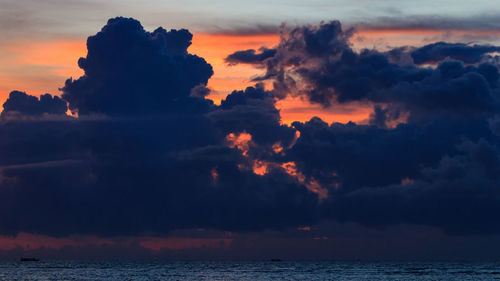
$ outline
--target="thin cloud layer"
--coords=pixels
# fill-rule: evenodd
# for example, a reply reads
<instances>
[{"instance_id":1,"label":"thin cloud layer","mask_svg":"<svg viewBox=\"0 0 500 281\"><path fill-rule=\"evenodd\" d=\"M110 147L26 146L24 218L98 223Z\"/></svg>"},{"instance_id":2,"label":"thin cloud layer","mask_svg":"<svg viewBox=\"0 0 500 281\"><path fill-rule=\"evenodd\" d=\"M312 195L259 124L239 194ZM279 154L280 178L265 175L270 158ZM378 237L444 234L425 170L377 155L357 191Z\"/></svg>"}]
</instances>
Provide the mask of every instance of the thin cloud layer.
<instances>
[{"instance_id":1,"label":"thin cloud layer","mask_svg":"<svg viewBox=\"0 0 500 281\"><path fill-rule=\"evenodd\" d=\"M474 45L459 43L453 43L437 42L417 49L410 53L415 64L433 63L444 60L448 58L462 61L463 63L470 64L481 62L487 53L498 52L500 48L496 46Z\"/></svg>"},{"instance_id":2,"label":"thin cloud layer","mask_svg":"<svg viewBox=\"0 0 500 281\"><path fill-rule=\"evenodd\" d=\"M251 64L258 64L267 59L276 55L276 50L274 49L263 48L257 52L252 49L240 51L234 53L225 58L225 62L231 65L242 63Z\"/></svg>"}]
</instances>

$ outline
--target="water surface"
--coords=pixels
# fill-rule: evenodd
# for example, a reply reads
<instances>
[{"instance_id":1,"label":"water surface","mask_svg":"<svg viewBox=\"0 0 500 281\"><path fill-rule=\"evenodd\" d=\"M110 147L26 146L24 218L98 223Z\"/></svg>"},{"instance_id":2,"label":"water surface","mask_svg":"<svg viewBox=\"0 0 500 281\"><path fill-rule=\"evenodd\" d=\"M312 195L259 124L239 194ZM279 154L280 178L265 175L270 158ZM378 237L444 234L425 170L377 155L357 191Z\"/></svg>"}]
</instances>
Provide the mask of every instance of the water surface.
<instances>
[{"instance_id":1,"label":"water surface","mask_svg":"<svg viewBox=\"0 0 500 281\"><path fill-rule=\"evenodd\" d=\"M0 280L121 280L267 280L457 280L500 280L500 263L418 262L371 262L290 262L286 261L278 262L264 262L192 261L186 262L144 261L41 261L39 262L0 262Z\"/></svg>"}]
</instances>

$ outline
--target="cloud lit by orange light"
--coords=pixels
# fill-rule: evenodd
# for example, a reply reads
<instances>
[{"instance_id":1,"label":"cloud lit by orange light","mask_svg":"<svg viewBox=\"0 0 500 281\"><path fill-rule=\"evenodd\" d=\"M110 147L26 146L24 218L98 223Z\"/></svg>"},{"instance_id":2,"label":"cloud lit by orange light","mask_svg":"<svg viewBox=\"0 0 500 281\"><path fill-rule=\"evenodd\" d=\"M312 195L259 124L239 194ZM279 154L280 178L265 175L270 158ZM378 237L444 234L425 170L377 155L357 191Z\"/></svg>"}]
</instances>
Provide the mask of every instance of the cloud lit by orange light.
<instances>
[{"instance_id":1,"label":"cloud lit by orange light","mask_svg":"<svg viewBox=\"0 0 500 281\"><path fill-rule=\"evenodd\" d=\"M34 95L40 95L46 93L59 94L58 88L62 86L68 77L80 77L83 73L77 64L78 58L86 55L85 39L77 40L62 39L39 42L28 42L18 41L0 46L0 52L5 55L0 58L0 103L4 102L9 92L15 89L27 92ZM266 70L256 68L250 65L242 65L229 66L224 62L224 58L235 51L250 49L257 49L263 46L270 48L276 46L279 42L279 34L236 35L195 33L189 51L204 58L213 66L214 75L209 81L208 85L213 91L208 97L218 104L233 90L240 90L253 85L251 79ZM445 38L452 42L454 37L460 39L466 36L500 36L500 31L493 30L451 30L429 29L394 29L373 27L358 30L351 41L355 48L382 48L390 46L420 45ZM276 103L281 113L283 124L289 124L295 121L304 122L315 116L319 117L328 123L337 122L345 123L351 121L358 123L366 123L373 106L366 104L335 105L331 108L325 109L318 105L312 104L297 97L289 97Z\"/></svg>"},{"instance_id":2,"label":"cloud lit by orange light","mask_svg":"<svg viewBox=\"0 0 500 281\"><path fill-rule=\"evenodd\" d=\"M211 174L212 180L214 184L217 183L218 177L219 177L218 172L216 167L214 167L213 169L212 167Z\"/></svg>"},{"instance_id":3,"label":"cloud lit by orange light","mask_svg":"<svg viewBox=\"0 0 500 281\"><path fill-rule=\"evenodd\" d=\"M270 47L277 45L279 42L279 34L255 35L246 35L242 36L232 35L210 34L196 33L193 37L193 43L188 50L192 53L202 57L211 64L214 70L214 75L209 81L208 86L215 91L207 97L213 100L217 104L231 92L235 90L243 89L254 84L251 80L251 78L260 74L262 70L257 69L252 66L244 65L229 66L224 62L224 58L230 54L240 50L253 49L263 46Z\"/></svg>"},{"instance_id":4,"label":"cloud lit by orange light","mask_svg":"<svg viewBox=\"0 0 500 281\"><path fill-rule=\"evenodd\" d=\"M258 175L263 175L267 174L268 164L266 161L255 160L253 166L253 172Z\"/></svg>"},{"instance_id":5,"label":"cloud lit by orange light","mask_svg":"<svg viewBox=\"0 0 500 281\"><path fill-rule=\"evenodd\" d=\"M252 141L252 136L248 133L244 131L240 133L231 133L226 136L226 140L230 148L235 148L235 147L242 151L242 153L245 157L248 154L250 142Z\"/></svg>"},{"instance_id":6,"label":"cloud lit by orange light","mask_svg":"<svg viewBox=\"0 0 500 281\"><path fill-rule=\"evenodd\" d=\"M291 176L296 178L298 182L305 185L308 190L314 193L318 194L319 199L326 199L328 196L328 190L320 185L314 178L308 179L304 176L304 174L299 171L295 163L296 162L286 162L281 165L281 166L285 172L289 174Z\"/></svg>"},{"instance_id":7,"label":"cloud lit by orange light","mask_svg":"<svg viewBox=\"0 0 500 281\"><path fill-rule=\"evenodd\" d=\"M404 177L401 181L401 185L404 186L412 184L415 182L414 180L407 177L405 179Z\"/></svg>"}]
</instances>

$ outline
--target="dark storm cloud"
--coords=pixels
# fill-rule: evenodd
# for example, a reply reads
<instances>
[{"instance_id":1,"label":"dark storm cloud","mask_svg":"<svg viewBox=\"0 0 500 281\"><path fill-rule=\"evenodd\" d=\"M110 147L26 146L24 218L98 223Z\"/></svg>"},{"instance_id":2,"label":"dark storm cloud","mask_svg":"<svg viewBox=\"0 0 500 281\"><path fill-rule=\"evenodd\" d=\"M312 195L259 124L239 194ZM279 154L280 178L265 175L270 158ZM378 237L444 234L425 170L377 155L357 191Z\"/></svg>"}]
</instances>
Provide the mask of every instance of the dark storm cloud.
<instances>
[{"instance_id":1,"label":"dark storm cloud","mask_svg":"<svg viewBox=\"0 0 500 281\"><path fill-rule=\"evenodd\" d=\"M398 115L399 112L396 112L396 116L394 117L389 117L388 114L388 109L383 109L381 106L377 105L375 106L374 107L374 112L370 114L369 123L371 125L378 126L376 127L386 128L388 119L397 119Z\"/></svg>"},{"instance_id":2,"label":"dark storm cloud","mask_svg":"<svg viewBox=\"0 0 500 281\"><path fill-rule=\"evenodd\" d=\"M0 208L4 214L10 214L2 223L2 233L7 234L16 233L20 231L53 235L67 235L72 233L108 235L132 235L142 233L166 233L174 229L199 227L224 229L230 231L255 231L267 228L280 228L313 222L316 218L315 209L318 198L282 172L271 173L263 177L249 171L242 171L235 166L242 161L238 153L227 148L208 148L177 152L171 157L155 157L151 155L152 151L140 151L147 155L139 156L139 151L128 151L128 155L118 156L111 150L94 154L95 160L84 159L84 163L70 162L56 166L40 167L8 167L3 170L3 198L5 202ZM212 169L216 169L218 176L215 182L211 175Z\"/></svg>"},{"instance_id":3,"label":"dark storm cloud","mask_svg":"<svg viewBox=\"0 0 500 281\"><path fill-rule=\"evenodd\" d=\"M483 140L476 142L465 141L457 147L459 154L454 156L444 156L434 168L424 167L421 171L421 178L405 185L397 184L389 185L378 188L361 188L333 199L331 204L332 214L342 221L358 221L370 226L406 223L432 225L441 227L447 232L453 234L491 234L500 232L500 225L497 221L497 215L500 210L499 193L499 157L497 144L493 145Z\"/></svg>"},{"instance_id":4,"label":"dark storm cloud","mask_svg":"<svg viewBox=\"0 0 500 281\"><path fill-rule=\"evenodd\" d=\"M402 179L419 177L419 166L431 166L437 163L443 156L458 154L456 147L465 138L477 141L480 136L493 140L494 138L489 128L489 124L482 120L470 120L466 122L451 120L436 120L424 126L402 124L393 129L385 129L367 125L358 125L353 123L343 124L335 123L330 126L316 117L305 123L294 123L294 127L298 129L301 135L294 147L287 151L287 158L295 160L302 171L315 177L319 177L323 175L328 179L334 171L340 179L344 190L364 186L384 186L395 182L400 183Z\"/></svg>"},{"instance_id":5,"label":"dark storm cloud","mask_svg":"<svg viewBox=\"0 0 500 281\"><path fill-rule=\"evenodd\" d=\"M275 97L281 98L289 94L304 96L310 101L328 107L333 106L337 103L346 103L357 101L386 104L393 118L401 116L397 112L409 112L408 121L419 122L437 115L470 116L496 111L498 107L498 69L496 65L488 62L478 64L487 53L495 51L499 47L461 44L437 43L418 48L399 48L383 53L376 50L363 50L356 52L350 47L349 40L353 31L349 29L344 31L339 22L334 21L316 26L306 26L284 31L274 57L263 60L260 65L266 67L266 73L257 79L264 80L271 80L274 84ZM416 64L431 62L440 62L437 68L421 67ZM411 62L410 55L415 63Z\"/></svg>"},{"instance_id":6,"label":"dark storm cloud","mask_svg":"<svg viewBox=\"0 0 500 281\"><path fill-rule=\"evenodd\" d=\"M284 146L288 146L292 141L295 136L295 130L287 126L280 124L281 118L279 111L275 106L275 102L272 92L264 90L263 85L257 84L256 87L249 87L244 91L234 91L221 101L220 107L216 110L210 113L209 116L217 126L218 128L222 129L225 134L231 133L246 132L251 134L253 140L260 144L272 145L280 141Z\"/></svg>"},{"instance_id":7,"label":"dark storm cloud","mask_svg":"<svg viewBox=\"0 0 500 281\"><path fill-rule=\"evenodd\" d=\"M437 42L417 49L411 52L411 56L416 64L433 63L449 58L459 60L468 64L472 64L480 62L487 53L496 52L500 50L500 47L495 46L477 45L472 45L460 43L453 43Z\"/></svg>"},{"instance_id":8,"label":"dark storm cloud","mask_svg":"<svg viewBox=\"0 0 500 281\"><path fill-rule=\"evenodd\" d=\"M51 96L50 94L46 94L42 95L38 98L19 91L12 91L9 95L9 97L3 105L3 110L2 115L4 116L13 113L18 113L24 115L31 115L54 114L58 115L65 114L68 108L67 107L66 101L57 96Z\"/></svg>"},{"instance_id":9,"label":"dark storm cloud","mask_svg":"<svg viewBox=\"0 0 500 281\"><path fill-rule=\"evenodd\" d=\"M274 54L252 59L256 66L264 66L266 72L256 80L270 80L275 88L266 91L262 84L234 91L217 106L204 97L210 92L206 85L212 73L212 67L201 58L186 52L193 36L186 30L165 30L145 31L137 20L116 17L88 41L89 54L78 62L86 74L75 80L69 79L63 89L63 98L80 117L50 120L38 115L29 120L3 118L0 123L0 133L8 137L0 141L1 180L0 185L0 214L6 214L0 225L3 234L26 232L63 235L75 233L114 236L144 233L165 233L175 229L199 227L233 231L257 231L269 228L282 229L314 224L323 219L354 222L377 227L399 224L421 224L437 227L453 234L487 234L500 232L497 216L500 194L500 165L498 66L491 62L469 63L461 59L478 56L473 45L463 49L472 56L448 55L434 67L423 67L410 60L412 47L383 52L372 50L354 51L349 44L353 30L344 31L338 21L285 30ZM282 125L276 100L289 94L298 95L325 106L358 102L373 104L374 110L367 125L334 123L330 125L315 117L306 123L294 122L292 126ZM52 106L62 100L48 96L39 100L27 95L16 94L7 103L22 115L32 115L31 105L47 100L37 112L56 114ZM258 165L268 165L265 173L252 170ZM251 136L241 140L236 137L245 133ZM258 57L258 52L238 53Z\"/></svg>"},{"instance_id":10,"label":"dark storm cloud","mask_svg":"<svg viewBox=\"0 0 500 281\"><path fill-rule=\"evenodd\" d=\"M206 83L213 70L202 58L186 53L193 36L186 30L166 30L159 28L151 33L144 30L138 21L125 18L110 19L102 31L88 39L88 56L78 62L86 75L74 80L69 79L63 89L64 105L79 113L79 117L56 120L40 119L2 119L0 133L10 137L0 140L1 168L2 180L0 184L1 201L0 212L4 217L0 223L2 234L14 234L20 232L41 233L60 236L75 233L105 235L123 235L143 233L165 233L178 228L215 228L233 231L255 231L267 228L282 228L311 223L318 219L317 196L282 169L274 168L264 176L256 175L252 169L254 156L244 156L238 148L227 147L226 134L247 131L253 134L253 151L267 153L276 141L289 141L296 131L279 123L280 118L271 95L259 86L231 94L220 108L204 98L207 93ZM52 106L62 99L43 96L40 100L27 94L14 93L6 103L5 113L15 110L24 115L42 112L56 113ZM252 119L241 119L252 111Z\"/></svg>"},{"instance_id":11,"label":"dark storm cloud","mask_svg":"<svg viewBox=\"0 0 500 281\"><path fill-rule=\"evenodd\" d=\"M400 125L393 129L385 129L372 126L351 124L333 124L329 126L316 118L306 123L295 123L294 126L300 131L301 135L294 147L287 151L287 159L293 159L306 177L314 178L324 186L329 188L330 196L321 206L323 216L332 218L336 220L360 222L368 226L383 226L408 223L437 226L449 233L464 234L498 233L500 226L496 221L499 203L496 199L500 194L498 139L491 131L487 120L481 119L463 121L440 119L424 125Z\"/></svg>"},{"instance_id":12,"label":"dark storm cloud","mask_svg":"<svg viewBox=\"0 0 500 281\"><path fill-rule=\"evenodd\" d=\"M351 221L379 227L394 224L422 224L440 227L449 233L458 234L498 233L500 229L497 219L500 182L498 178L499 148L498 130L499 94L498 86L499 74L498 65L486 54L496 51L499 47L440 42L419 48L407 47L381 52L374 50L355 51L348 45L352 30L344 31L336 21L315 26L306 26L284 31L275 56L264 60L259 66L264 66L266 72L259 79L272 81L274 98L282 98L289 94L301 96L326 107L334 107L340 103L362 102L374 104L374 111L370 116L369 125L359 125L354 123L329 125L316 117L305 123L294 122L293 125L301 134L294 146L284 151L285 155L280 161L294 162L306 181L315 181L328 190L329 196L319 206L322 216L341 221ZM422 67L421 63L437 63L436 67ZM402 120L407 124L394 125Z\"/></svg>"},{"instance_id":13,"label":"dark storm cloud","mask_svg":"<svg viewBox=\"0 0 500 281\"><path fill-rule=\"evenodd\" d=\"M201 112L206 111L210 104L207 100L190 97L191 89L199 85L206 85L213 72L212 68L203 58L187 53L187 49L191 44L192 34L184 29L167 31L163 28L159 28L152 32L146 32L137 20L122 18L109 19L107 25L97 34L88 38L87 43L88 53L86 58L81 58L78 62L79 66L85 71L85 75L76 80L68 79L62 90L64 99L68 101L71 110L77 110L80 115L97 113L115 116L152 115L177 111L192 111Z\"/></svg>"},{"instance_id":14,"label":"dark storm cloud","mask_svg":"<svg viewBox=\"0 0 500 281\"><path fill-rule=\"evenodd\" d=\"M225 58L225 62L231 65L232 64L244 63L249 64L258 64L267 59L274 56L276 54L276 50L274 49L261 48L258 53L252 49L242 51L238 51L230 55Z\"/></svg>"}]
</instances>

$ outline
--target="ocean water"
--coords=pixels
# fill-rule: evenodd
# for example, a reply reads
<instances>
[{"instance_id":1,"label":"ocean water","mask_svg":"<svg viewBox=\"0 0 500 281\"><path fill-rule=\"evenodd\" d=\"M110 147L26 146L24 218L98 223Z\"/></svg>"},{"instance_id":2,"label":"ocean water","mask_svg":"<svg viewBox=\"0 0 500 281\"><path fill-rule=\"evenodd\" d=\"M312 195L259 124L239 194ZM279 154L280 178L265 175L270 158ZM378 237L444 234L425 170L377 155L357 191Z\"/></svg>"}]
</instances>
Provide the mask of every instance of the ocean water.
<instances>
[{"instance_id":1,"label":"ocean water","mask_svg":"<svg viewBox=\"0 0 500 281\"><path fill-rule=\"evenodd\" d=\"M401 263L379 262L370 263L364 262L234 262L164 262L156 261L150 262L138 261L134 262L88 261L42 261L38 262L0 262L0 280L112 280L256 280L457 280L493 280L500 279L500 263L481 263L409 262Z\"/></svg>"}]
</instances>

